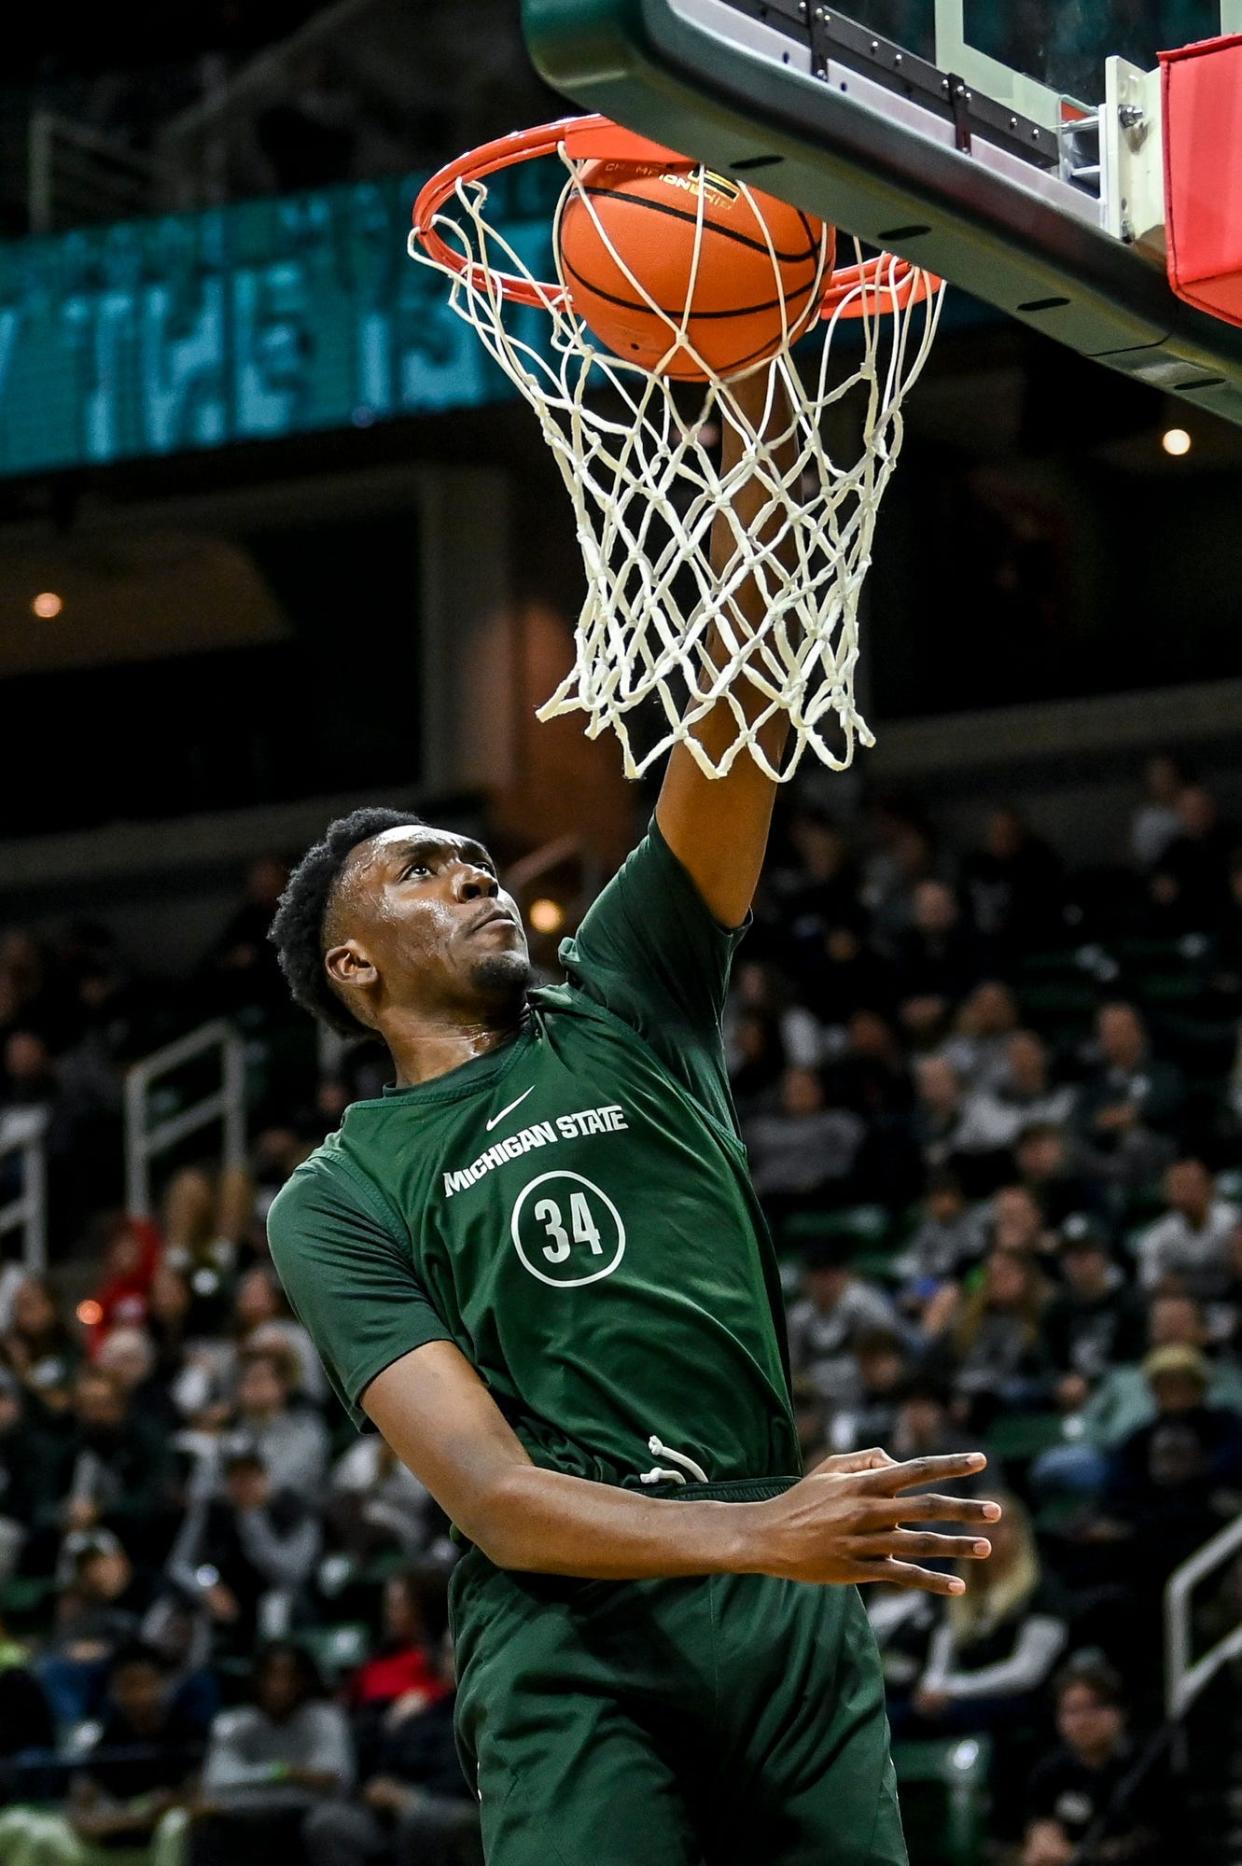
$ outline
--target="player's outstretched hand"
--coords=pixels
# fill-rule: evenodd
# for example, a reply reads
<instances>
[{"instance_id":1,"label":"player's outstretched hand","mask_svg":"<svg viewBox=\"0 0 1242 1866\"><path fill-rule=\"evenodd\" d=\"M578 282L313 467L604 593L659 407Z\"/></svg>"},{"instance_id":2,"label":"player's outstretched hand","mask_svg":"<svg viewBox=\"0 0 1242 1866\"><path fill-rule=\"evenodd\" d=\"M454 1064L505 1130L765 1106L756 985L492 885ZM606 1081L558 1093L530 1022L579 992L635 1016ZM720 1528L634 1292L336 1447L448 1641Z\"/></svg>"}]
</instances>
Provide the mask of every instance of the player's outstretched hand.
<instances>
[{"instance_id":1,"label":"player's outstretched hand","mask_svg":"<svg viewBox=\"0 0 1242 1866\"><path fill-rule=\"evenodd\" d=\"M902 1493L977 1475L988 1463L983 1453L920 1457L900 1464L878 1449L830 1458L782 1496L758 1507L765 1513L763 1571L786 1578L825 1584L881 1583L943 1595L961 1594L965 1584L958 1576L919 1566L919 1560L983 1560L991 1553L991 1542L974 1534L946 1535L904 1525L952 1522L968 1527L997 1522L1002 1512L995 1502L932 1494L905 1497Z\"/></svg>"}]
</instances>

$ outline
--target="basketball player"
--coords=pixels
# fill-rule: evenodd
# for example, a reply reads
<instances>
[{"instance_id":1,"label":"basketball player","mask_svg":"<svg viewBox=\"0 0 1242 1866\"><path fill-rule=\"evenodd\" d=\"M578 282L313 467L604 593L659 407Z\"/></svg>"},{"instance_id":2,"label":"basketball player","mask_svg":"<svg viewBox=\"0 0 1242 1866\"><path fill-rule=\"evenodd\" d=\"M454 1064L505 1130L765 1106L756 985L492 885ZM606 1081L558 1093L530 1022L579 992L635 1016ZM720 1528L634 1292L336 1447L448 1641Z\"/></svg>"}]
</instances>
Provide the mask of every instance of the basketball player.
<instances>
[{"instance_id":1,"label":"basketball player","mask_svg":"<svg viewBox=\"0 0 1242 1866\"><path fill-rule=\"evenodd\" d=\"M568 984L532 992L523 926L482 845L386 810L362 811L334 824L293 874L272 931L295 998L339 1031L377 1033L392 1053L397 1086L359 1104L280 1192L268 1220L276 1267L354 1421L369 1418L445 1509L469 1545L451 1580L460 1753L479 1797L488 1866L896 1866L904 1861L878 1660L856 1583L880 1582L949 1596L963 1582L923 1563L986 1557L994 1503L904 1492L977 1473L981 1455L894 1462L878 1448L833 1459L803 1478L791 1410L779 1276L734 1121L719 1029L729 975L763 861L775 789L747 755L712 783L682 746L673 751L650 830L561 950ZM746 481L732 508L737 525L760 523L762 489ZM735 730L715 713L699 729L710 751ZM904 1526L950 1519L973 1532L953 1536ZM718 571L734 548L723 518L714 551Z\"/></svg>"}]
</instances>

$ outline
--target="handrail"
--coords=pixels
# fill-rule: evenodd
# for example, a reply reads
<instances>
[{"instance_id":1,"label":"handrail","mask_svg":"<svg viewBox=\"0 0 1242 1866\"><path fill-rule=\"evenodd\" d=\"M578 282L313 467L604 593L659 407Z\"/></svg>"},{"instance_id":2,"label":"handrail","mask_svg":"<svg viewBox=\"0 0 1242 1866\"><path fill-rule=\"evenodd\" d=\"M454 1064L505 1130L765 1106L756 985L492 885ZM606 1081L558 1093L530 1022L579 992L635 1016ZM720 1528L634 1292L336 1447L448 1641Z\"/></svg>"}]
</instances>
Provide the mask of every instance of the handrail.
<instances>
[{"instance_id":1,"label":"handrail","mask_svg":"<svg viewBox=\"0 0 1242 1866\"><path fill-rule=\"evenodd\" d=\"M42 1106L10 1110L0 1121L0 1160L15 1154L22 1156L22 1192L0 1208L0 1237L19 1228L23 1235L23 1261L28 1274L39 1276L45 1274L47 1258L47 1180L45 1139L50 1121L49 1111Z\"/></svg>"},{"instance_id":2,"label":"handrail","mask_svg":"<svg viewBox=\"0 0 1242 1866\"><path fill-rule=\"evenodd\" d=\"M223 1020L213 1020L149 1056L126 1071L125 1086L126 1203L130 1216L150 1216L150 1166L153 1158L209 1124L220 1121L224 1130L223 1160L227 1168L241 1167L245 1158L245 1044L234 1028ZM221 1051L221 1089L153 1126L148 1126L150 1084L214 1048Z\"/></svg>"},{"instance_id":3,"label":"handrail","mask_svg":"<svg viewBox=\"0 0 1242 1866\"><path fill-rule=\"evenodd\" d=\"M29 121L27 198L29 227L32 234L52 233L57 225L57 154L63 149L86 154L92 161L87 177L97 195L103 190L104 163L117 172L110 178L122 186L120 195L114 185L108 203L108 212L118 216L153 209L162 184L167 188L175 178L170 168L93 127L48 109L34 110Z\"/></svg>"},{"instance_id":4,"label":"handrail","mask_svg":"<svg viewBox=\"0 0 1242 1866\"><path fill-rule=\"evenodd\" d=\"M334 0L275 46L267 48L253 57L217 89L171 118L158 133L157 146L162 150L173 149L200 130L213 124L253 93L261 94L270 81L279 77L289 60L327 37L375 4L375 0Z\"/></svg>"},{"instance_id":5,"label":"handrail","mask_svg":"<svg viewBox=\"0 0 1242 1866\"><path fill-rule=\"evenodd\" d=\"M1180 1720L1220 1668L1242 1652L1242 1624L1224 1636L1198 1662L1191 1662L1191 1595L1200 1580L1230 1559L1242 1546L1242 1515L1230 1522L1175 1570L1165 1589L1166 1713L1171 1721Z\"/></svg>"}]
</instances>

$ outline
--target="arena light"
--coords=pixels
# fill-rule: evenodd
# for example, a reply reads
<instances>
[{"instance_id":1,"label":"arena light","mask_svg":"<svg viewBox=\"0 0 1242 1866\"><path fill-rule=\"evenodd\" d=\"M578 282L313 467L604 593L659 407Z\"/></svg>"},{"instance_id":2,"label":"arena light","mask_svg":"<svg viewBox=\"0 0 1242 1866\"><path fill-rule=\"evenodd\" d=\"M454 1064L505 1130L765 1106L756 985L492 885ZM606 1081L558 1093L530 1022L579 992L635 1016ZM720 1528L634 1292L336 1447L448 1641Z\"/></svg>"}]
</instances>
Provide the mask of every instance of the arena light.
<instances>
[{"instance_id":1,"label":"arena light","mask_svg":"<svg viewBox=\"0 0 1242 1866\"><path fill-rule=\"evenodd\" d=\"M36 595L31 605L32 612L41 619L54 619L62 613L64 606L63 600L59 594L51 591L43 591Z\"/></svg>"},{"instance_id":2,"label":"arena light","mask_svg":"<svg viewBox=\"0 0 1242 1866\"><path fill-rule=\"evenodd\" d=\"M544 935L551 935L560 931L565 921L565 911L559 902L547 897L541 897L532 902L529 912L530 924L535 931Z\"/></svg>"},{"instance_id":3,"label":"arena light","mask_svg":"<svg viewBox=\"0 0 1242 1866\"><path fill-rule=\"evenodd\" d=\"M1183 458L1191 452L1193 444L1192 438L1187 430L1180 428L1172 428L1163 433L1162 444L1165 453L1174 458Z\"/></svg>"}]
</instances>

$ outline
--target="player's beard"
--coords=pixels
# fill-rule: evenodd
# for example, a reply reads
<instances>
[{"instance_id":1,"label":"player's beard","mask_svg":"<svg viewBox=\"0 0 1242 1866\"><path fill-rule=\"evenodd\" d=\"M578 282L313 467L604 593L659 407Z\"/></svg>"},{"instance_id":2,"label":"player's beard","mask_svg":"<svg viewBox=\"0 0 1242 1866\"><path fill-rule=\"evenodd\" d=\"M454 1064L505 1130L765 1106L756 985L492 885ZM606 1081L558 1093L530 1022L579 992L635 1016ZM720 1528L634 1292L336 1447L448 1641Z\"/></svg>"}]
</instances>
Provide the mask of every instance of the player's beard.
<instances>
[{"instance_id":1,"label":"player's beard","mask_svg":"<svg viewBox=\"0 0 1242 1866\"><path fill-rule=\"evenodd\" d=\"M492 954L480 959L471 970L471 983L478 995L493 1005L521 1005L533 980L533 969L525 952L512 951Z\"/></svg>"}]
</instances>

